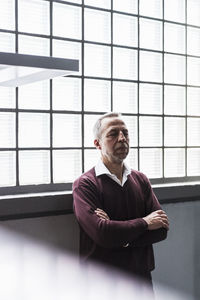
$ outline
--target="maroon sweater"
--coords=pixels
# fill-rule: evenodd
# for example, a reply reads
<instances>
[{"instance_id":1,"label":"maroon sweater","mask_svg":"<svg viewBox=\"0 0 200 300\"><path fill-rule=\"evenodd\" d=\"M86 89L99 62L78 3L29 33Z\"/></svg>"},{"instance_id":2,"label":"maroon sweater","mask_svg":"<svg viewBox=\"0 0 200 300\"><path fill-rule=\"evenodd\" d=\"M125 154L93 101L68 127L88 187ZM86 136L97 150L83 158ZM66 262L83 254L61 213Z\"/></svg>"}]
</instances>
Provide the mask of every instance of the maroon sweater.
<instances>
[{"instance_id":1,"label":"maroon sweater","mask_svg":"<svg viewBox=\"0 0 200 300\"><path fill-rule=\"evenodd\" d=\"M150 271L154 269L154 258L152 244L160 241L166 238L167 234L167 230L163 228L157 230L149 231L146 223L142 218L152 212L161 208L153 192L148 179L145 175L137 171L132 171L123 187L118 184L106 175L96 176L94 167L92 169L80 176L73 184L74 212L80 226L80 254L83 259L94 259L134 273L141 273ZM97 208L103 209L109 216L111 220L101 220L94 211ZM123 246L129 243L128 247Z\"/></svg>"}]
</instances>

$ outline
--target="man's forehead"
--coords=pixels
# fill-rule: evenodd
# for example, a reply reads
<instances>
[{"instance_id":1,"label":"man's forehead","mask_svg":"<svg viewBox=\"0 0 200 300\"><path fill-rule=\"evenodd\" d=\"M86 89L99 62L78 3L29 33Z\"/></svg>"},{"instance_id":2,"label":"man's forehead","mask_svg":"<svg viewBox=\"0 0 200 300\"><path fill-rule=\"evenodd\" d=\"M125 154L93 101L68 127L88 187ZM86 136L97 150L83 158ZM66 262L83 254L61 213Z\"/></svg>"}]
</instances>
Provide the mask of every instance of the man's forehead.
<instances>
[{"instance_id":1,"label":"man's forehead","mask_svg":"<svg viewBox=\"0 0 200 300\"><path fill-rule=\"evenodd\" d=\"M118 117L114 117L112 118L106 118L102 120L102 129L108 128L121 126L126 127L126 126L125 122L120 118Z\"/></svg>"}]
</instances>

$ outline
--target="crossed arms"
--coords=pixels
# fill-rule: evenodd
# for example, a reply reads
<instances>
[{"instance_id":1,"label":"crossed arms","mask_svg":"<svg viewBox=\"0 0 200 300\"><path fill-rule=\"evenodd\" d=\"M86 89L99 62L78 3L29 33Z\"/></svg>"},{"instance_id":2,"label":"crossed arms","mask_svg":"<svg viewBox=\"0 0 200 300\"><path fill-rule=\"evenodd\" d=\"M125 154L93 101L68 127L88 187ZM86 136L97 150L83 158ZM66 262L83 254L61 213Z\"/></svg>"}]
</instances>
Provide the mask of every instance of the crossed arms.
<instances>
[{"instance_id":1,"label":"crossed arms","mask_svg":"<svg viewBox=\"0 0 200 300\"><path fill-rule=\"evenodd\" d=\"M160 206L156 200L152 209L153 211L143 218L139 218L121 221L111 220L106 212L104 211L99 202L97 192L93 186L88 186L87 182L75 182L73 193L74 201L74 211L77 219L81 227L84 231L95 243L104 248L115 248L122 247L129 242L129 246L136 247L147 246L165 239L167 235L167 231L169 227L169 224L167 216L163 210L161 210Z\"/></svg>"}]
</instances>

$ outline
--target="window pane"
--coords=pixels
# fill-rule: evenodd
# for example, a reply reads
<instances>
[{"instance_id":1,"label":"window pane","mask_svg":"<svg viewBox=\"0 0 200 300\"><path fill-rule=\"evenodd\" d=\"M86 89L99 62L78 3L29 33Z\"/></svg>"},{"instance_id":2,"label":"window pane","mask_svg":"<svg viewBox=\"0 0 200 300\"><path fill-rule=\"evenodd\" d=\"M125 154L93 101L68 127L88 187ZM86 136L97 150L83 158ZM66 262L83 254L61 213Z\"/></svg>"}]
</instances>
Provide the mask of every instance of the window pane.
<instances>
[{"instance_id":1,"label":"window pane","mask_svg":"<svg viewBox=\"0 0 200 300\"><path fill-rule=\"evenodd\" d=\"M85 157L85 161L84 170L87 171L91 169L92 168L97 165L99 158L100 160L101 155L99 150L95 149L88 149L84 151Z\"/></svg>"},{"instance_id":2,"label":"window pane","mask_svg":"<svg viewBox=\"0 0 200 300\"><path fill-rule=\"evenodd\" d=\"M9 0L11 1L5 0L1 0L0 3L0 28L3 29L14 30L15 26L15 0Z\"/></svg>"},{"instance_id":3,"label":"window pane","mask_svg":"<svg viewBox=\"0 0 200 300\"><path fill-rule=\"evenodd\" d=\"M59 183L72 182L82 173L81 164L81 151L79 150L54 150L53 153L53 182L55 183Z\"/></svg>"},{"instance_id":4,"label":"window pane","mask_svg":"<svg viewBox=\"0 0 200 300\"><path fill-rule=\"evenodd\" d=\"M6 33L0 32L0 51L3 52L15 52L15 35L13 34Z\"/></svg>"},{"instance_id":5,"label":"window pane","mask_svg":"<svg viewBox=\"0 0 200 300\"><path fill-rule=\"evenodd\" d=\"M49 99L50 95L49 90L49 82L50 81L46 80L45 81L41 81L34 83L29 84L20 86L19 89L19 108L26 109L49 109L50 107Z\"/></svg>"},{"instance_id":6,"label":"window pane","mask_svg":"<svg viewBox=\"0 0 200 300\"><path fill-rule=\"evenodd\" d=\"M80 147L81 145L81 116L79 115L67 114L53 114L53 147Z\"/></svg>"},{"instance_id":7,"label":"window pane","mask_svg":"<svg viewBox=\"0 0 200 300\"><path fill-rule=\"evenodd\" d=\"M100 46L89 44L85 44L85 74L86 76L105 77L110 77L111 75L111 52L109 47L104 46Z\"/></svg>"},{"instance_id":8,"label":"window pane","mask_svg":"<svg viewBox=\"0 0 200 300\"><path fill-rule=\"evenodd\" d=\"M15 108L15 88L13 87L1 87L0 85L0 108Z\"/></svg>"},{"instance_id":9,"label":"window pane","mask_svg":"<svg viewBox=\"0 0 200 300\"><path fill-rule=\"evenodd\" d=\"M189 27L187 27L187 53L192 55L196 55L199 56L200 54L200 29Z\"/></svg>"},{"instance_id":10,"label":"window pane","mask_svg":"<svg viewBox=\"0 0 200 300\"><path fill-rule=\"evenodd\" d=\"M106 12L102 12L97 10L87 9L85 9L85 13L84 18L85 22L84 29L85 30L84 35L85 40L95 41L107 43L110 43L111 37L111 14Z\"/></svg>"},{"instance_id":11,"label":"window pane","mask_svg":"<svg viewBox=\"0 0 200 300\"><path fill-rule=\"evenodd\" d=\"M137 113L137 84L135 83L125 82L113 81L113 110L115 111L127 113Z\"/></svg>"},{"instance_id":12,"label":"window pane","mask_svg":"<svg viewBox=\"0 0 200 300\"><path fill-rule=\"evenodd\" d=\"M158 53L140 51L140 80L144 81L157 82L162 82L162 55Z\"/></svg>"},{"instance_id":13,"label":"window pane","mask_svg":"<svg viewBox=\"0 0 200 300\"><path fill-rule=\"evenodd\" d=\"M164 31L165 29L164 36L164 50L168 52L182 53L183 55L185 52L185 26L171 24L166 22L164 25Z\"/></svg>"},{"instance_id":14,"label":"window pane","mask_svg":"<svg viewBox=\"0 0 200 300\"><path fill-rule=\"evenodd\" d=\"M200 174L200 149L198 148L194 149L188 149L187 152L187 175L190 176L199 176Z\"/></svg>"},{"instance_id":15,"label":"window pane","mask_svg":"<svg viewBox=\"0 0 200 300\"><path fill-rule=\"evenodd\" d=\"M64 2L69 2L73 3L82 4L82 0L61 0Z\"/></svg>"},{"instance_id":16,"label":"window pane","mask_svg":"<svg viewBox=\"0 0 200 300\"><path fill-rule=\"evenodd\" d=\"M110 81L100 80L85 79L84 86L84 109L87 111L97 111L106 112L111 110L111 99L110 101L111 95L111 85Z\"/></svg>"},{"instance_id":17,"label":"window pane","mask_svg":"<svg viewBox=\"0 0 200 300\"><path fill-rule=\"evenodd\" d=\"M187 92L187 109L188 115L200 115L200 100L199 102L200 96L200 89L198 88L192 88L188 87Z\"/></svg>"},{"instance_id":18,"label":"window pane","mask_svg":"<svg viewBox=\"0 0 200 300\"><path fill-rule=\"evenodd\" d=\"M124 121L128 129L129 133L130 144L131 148L133 146L137 146L138 144L138 131L137 127L138 129L137 122L137 117L129 116L123 116L122 118Z\"/></svg>"},{"instance_id":19,"label":"window pane","mask_svg":"<svg viewBox=\"0 0 200 300\"><path fill-rule=\"evenodd\" d=\"M144 84L140 84L140 113L153 114L161 114L162 112L162 86L160 85Z\"/></svg>"},{"instance_id":20,"label":"window pane","mask_svg":"<svg viewBox=\"0 0 200 300\"><path fill-rule=\"evenodd\" d=\"M162 22L149 20L148 19L140 18L140 47L143 48L158 50L162 50Z\"/></svg>"},{"instance_id":21,"label":"window pane","mask_svg":"<svg viewBox=\"0 0 200 300\"><path fill-rule=\"evenodd\" d=\"M16 136L15 129L15 117L16 119L15 113L0 112L0 146L1 148L4 147L6 148L15 147L16 141L16 139L15 134Z\"/></svg>"},{"instance_id":22,"label":"window pane","mask_svg":"<svg viewBox=\"0 0 200 300\"><path fill-rule=\"evenodd\" d=\"M138 37L137 39L138 31L138 22L136 17L132 17L114 13L113 16L113 43L116 44L129 46L133 46L137 47L138 43Z\"/></svg>"},{"instance_id":23,"label":"window pane","mask_svg":"<svg viewBox=\"0 0 200 300\"><path fill-rule=\"evenodd\" d=\"M129 153L126 159L125 160L125 161L131 169L138 170L138 150L136 149L129 149Z\"/></svg>"},{"instance_id":24,"label":"window pane","mask_svg":"<svg viewBox=\"0 0 200 300\"><path fill-rule=\"evenodd\" d=\"M168 20L179 22L185 22L185 1L181 0L166 0L168 1L164 1L164 18Z\"/></svg>"},{"instance_id":25,"label":"window pane","mask_svg":"<svg viewBox=\"0 0 200 300\"><path fill-rule=\"evenodd\" d=\"M74 59L78 59L79 61L79 72L76 74L81 74L81 67L82 63L81 52L81 43L71 42L64 41L60 40L55 40L54 38L53 43L53 56L56 57Z\"/></svg>"},{"instance_id":26,"label":"window pane","mask_svg":"<svg viewBox=\"0 0 200 300\"><path fill-rule=\"evenodd\" d=\"M164 80L167 84L168 83L185 84L185 64L186 62L185 57L176 55L166 54L165 53L165 57L164 76Z\"/></svg>"},{"instance_id":27,"label":"window pane","mask_svg":"<svg viewBox=\"0 0 200 300\"><path fill-rule=\"evenodd\" d=\"M64 2L69 2L73 3L82 4L82 0L61 0Z\"/></svg>"},{"instance_id":28,"label":"window pane","mask_svg":"<svg viewBox=\"0 0 200 300\"><path fill-rule=\"evenodd\" d=\"M82 16L80 7L63 4L57 3L53 3L53 35L63 37L81 39L81 16Z\"/></svg>"},{"instance_id":29,"label":"window pane","mask_svg":"<svg viewBox=\"0 0 200 300\"><path fill-rule=\"evenodd\" d=\"M187 142L188 146L200 146L200 119L198 118L188 118L187 125Z\"/></svg>"},{"instance_id":30,"label":"window pane","mask_svg":"<svg viewBox=\"0 0 200 300\"><path fill-rule=\"evenodd\" d=\"M187 81L189 85L200 85L200 58L196 58L188 57L187 62L187 69L188 73Z\"/></svg>"},{"instance_id":31,"label":"window pane","mask_svg":"<svg viewBox=\"0 0 200 300\"><path fill-rule=\"evenodd\" d=\"M175 86L171 86L165 85L164 90L164 110L165 114L176 115L184 115L185 113L185 105L186 89L183 87Z\"/></svg>"},{"instance_id":32,"label":"window pane","mask_svg":"<svg viewBox=\"0 0 200 300\"><path fill-rule=\"evenodd\" d=\"M139 118L140 122L140 129L139 127L140 137L139 135L140 146L161 146L162 144L162 118L160 117L141 117Z\"/></svg>"},{"instance_id":33,"label":"window pane","mask_svg":"<svg viewBox=\"0 0 200 300\"><path fill-rule=\"evenodd\" d=\"M190 24L200 26L200 4L199 0L187 0L187 20L188 24Z\"/></svg>"},{"instance_id":34,"label":"window pane","mask_svg":"<svg viewBox=\"0 0 200 300\"><path fill-rule=\"evenodd\" d=\"M43 113L19 113L19 146L22 147L49 147L50 145L50 129L49 114Z\"/></svg>"},{"instance_id":35,"label":"window pane","mask_svg":"<svg viewBox=\"0 0 200 300\"><path fill-rule=\"evenodd\" d=\"M49 2L47 1L33 0L20 0L18 3L19 23L18 21L19 27L19 31L32 33L45 34L49 34L50 30L49 21Z\"/></svg>"},{"instance_id":36,"label":"window pane","mask_svg":"<svg viewBox=\"0 0 200 300\"><path fill-rule=\"evenodd\" d=\"M25 54L38 55L45 56L49 56L50 52L49 40L45 38L32 37L24 35L19 35L19 53Z\"/></svg>"},{"instance_id":37,"label":"window pane","mask_svg":"<svg viewBox=\"0 0 200 300\"><path fill-rule=\"evenodd\" d=\"M98 7L110 9L111 7L111 0L94 0L96 1L92 0L84 0L84 4L87 5Z\"/></svg>"},{"instance_id":38,"label":"window pane","mask_svg":"<svg viewBox=\"0 0 200 300\"><path fill-rule=\"evenodd\" d=\"M140 170L150 178L158 178L162 177L162 150L160 149L140 149Z\"/></svg>"},{"instance_id":39,"label":"window pane","mask_svg":"<svg viewBox=\"0 0 200 300\"><path fill-rule=\"evenodd\" d=\"M19 181L21 185L36 184L41 184L50 183L50 158L49 151L19 151Z\"/></svg>"},{"instance_id":40,"label":"window pane","mask_svg":"<svg viewBox=\"0 0 200 300\"><path fill-rule=\"evenodd\" d=\"M165 149L164 156L164 176L167 177L178 177L185 176L185 150L183 149Z\"/></svg>"},{"instance_id":41,"label":"window pane","mask_svg":"<svg viewBox=\"0 0 200 300\"><path fill-rule=\"evenodd\" d=\"M158 18L162 18L162 0L140 0L140 15L143 15Z\"/></svg>"},{"instance_id":42,"label":"window pane","mask_svg":"<svg viewBox=\"0 0 200 300\"><path fill-rule=\"evenodd\" d=\"M16 184L16 170L15 172L16 166L16 155L14 151L4 151L6 152L1 151L0 154L0 171L1 169L0 176L0 186L12 186Z\"/></svg>"},{"instance_id":43,"label":"window pane","mask_svg":"<svg viewBox=\"0 0 200 300\"><path fill-rule=\"evenodd\" d=\"M116 78L133 80L137 79L137 63L138 65L137 58L137 51L135 50L119 48L114 47L113 50L113 62L114 60L113 67L113 77Z\"/></svg>"},{"instance_id":44,"label":"window pane","mask_svg":"<svg viewBox=\"0 0 200 300\"><path fill-rule=\"evenodd\" d=\"M116 0L114 1L113 2L113 9L116 10L123 12L129 12L127 13L137 14L138 12L138 7L137 2L139 1L135 0Z\"/></svg>"},{"instance_id":45,"label":"window pane","mask_svg":"<svg viewBox=\"0 0 200 300\"><path fill-rule=\"evenodd\" d=\"M184 118L180 118L166 117L164 121L164 145L167 146L185 146L185 120Z\"/></svg>"},{"instance_id":46,"label":"window pane","mask_svg":"<svg viewBox=\"0 0 200 300\"><path fill-rule=\"evenodd\" d=\"M53 109L56 110L69 110L80 111L81 109L81 80L77 78L63 77L53 78L53 89L52 87L53 93Z\"/></svg>"},{"instance_id":47,"label":"window pane","mask_svg":"<svg viewBox=\"0 0 200 300\"><path fill-rule=\"evenodd\" d=\"M94 144L94 139L93 128L97 120L100 116L101 115L85 115L84 118L84 146L87 147L95 147Z\"/></svg>"}]
</instances>

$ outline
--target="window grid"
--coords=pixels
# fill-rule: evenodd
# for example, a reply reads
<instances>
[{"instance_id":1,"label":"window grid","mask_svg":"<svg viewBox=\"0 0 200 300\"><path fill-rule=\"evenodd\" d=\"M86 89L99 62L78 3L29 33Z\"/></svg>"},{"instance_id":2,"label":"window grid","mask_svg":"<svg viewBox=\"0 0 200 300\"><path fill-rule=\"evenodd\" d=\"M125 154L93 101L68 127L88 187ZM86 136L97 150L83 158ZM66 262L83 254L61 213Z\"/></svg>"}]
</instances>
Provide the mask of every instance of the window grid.
<instances>
[{"instance_id":1,"label":"window grid","mask_svg":"<svg viewBox=\"0 0 200 300\"><path fill-rule=\"evenodd\" d=\"M187 176L188 165L187 165L188 149L199 149L200 145L192 145L188 146L187 142L188 102L188 98L187 93L188 89L193 87L198 88L200 85L192 84L188 84L187 78L188 58L196 58L200 60L200 56L187 53L187 44L188 40L187 31L188 27L200 29L199 25L187 24L187 2L190 0L185 0L185 23L164 19L164 17L160 18L153 17L140 14L140 0L137 0L138 4L138 14L118 11L113 9L113 0L111 0L111 9L96 7L84 4L84 0L82 4L60 1L38 0L38 2L45 2L49 3L50 35L43 34L22 32L18 30L18 0L15 0L15 30L11 30L0 28L0 32L15 34L15 51L18 52L19 48L18 44L19 34L25 36L47 38L50 42L49 55L53 56L53 40L71 42L77 42L81 44L81 51L82 65L80 66L81 74L68 76L71 78L76 78L81 81L81 110L76 111L72 110L53 110L53 91L54 85L53 80L50 80L50 109L25 109L19 108L19 89L16 87L16 108L0 108L0 112L12 112L16 113L16 146L14 149L8 147L0 148L0 151L16 151L16 186L20 186L19 169L19 152L27 150L48 150L50 154L50 178L49 183L50 189L59 188L64 189L71 186L67 183L53 184L53 150L81 150L81 168L83 173L85 170L85 150L92 150L95 148L85 146L85 130L84 117L88 115L100 115L106 112L102 110L97 112L89 111L85 111L85 105L84 92L85 86L84 82L88 79L99 80L105 80L110 83L110 106L113 111L113 96L114 82L125 83L133 83L137 84L137 112L129 112L123 113L124 116L137 118L137 131L140 132L140 117L160 117L162 121L162 145L154 146L141 146L141 138L139 133L137 136L137 146L131 146L131 149L136 149L138 158L136 167L140 170L141 160L141 149L150 149L161 150L161 169L162 177L155 178L151 178L153 183L173 182L199 180L200 176ZM20 112L29 113L48 113L50 117L50 126L49 130L50 140L50 147L20 147L18 142L19 116ZM81 39L76 37L72 38L57 36L53 35L53 4L56 3L81 9L82 23L81 21L82 30ZM60 114L81 116L81 145L74 147L56 147L53 143L53 117L55 113ZM84 13L85 9L102 12L106 12L110 14L110 43L105 42L93 41L84 39ZM104 46L110 48L110 59L111 63L110 76L98 76L85 74L85 45ZM113 15L114 13L124 16L133 17L137 17L137 45L132 46L128 45L113 44L113 33L115 29L113 26ZM113 73L114 59L114 48L119 49L136 50L137 54L137 76L135 79L129 78L115 78ZM162 50L140 48L140 22L141 16L143 20L158 21L162 21ZM159 114L155 113L141 113L140 92L139 86L144 83L161 86L162 90L162 112ZM146 81L140 79L141 69L139 64L141 52L150 53L157 53L161 55L162 67L162 77L160 82L150 80ZM185 153L185 176L177 177L164 177L165 171L165 149L184 149ZM185 28L185 53L171 52L167 52L164 47L165 35L165 24L183 25ZM180 87L185 88L185 115L170 114L166 114L164 110L165 104L165 86ZM175 82L169 83L165 83L165 70L164 66L166 54L185 58L185 82L180 84ZM165 118L175 118L178 120L181 118L185 120L185 145L173 145L171 146L165 145ZM162 15L165 16L164 0L162 0ZM188 115L192 119L199 119L200 116ZM23 185L24 191L28 188ZM4 186L0 190L4 191Z\"/></svg>"},{"instance_id":2,"label":"window grid","mask_svg":"<svg viewBox=\"0 0 200 300\"><path fill-rule=\"evenodd\" d=\"M165 171L164 164L165 155L164 148L164 103L164 90L165 86L163 81L162 90L162 147L162 176L164 179L164 169ZM165 38L164 40L165 35L165 31L164 12L164 0L162 0L162 14L163 18L162 25L163 34L162 39L162 49L164 52L164 46ZM162 58L162 62L163 66L162 71L162 77L164 80L164 54L163 52Z\"/></svg>"},{"instance_id":3,"label":"window grid","mask_svg":"<svg viewBox=\"0 0 200 300\"><path fill-rule=\"evenodd\" d=\"M139 16L138 18L138 61L139 63L140 55L140 50L139 52L140 46L140 31L139 20ZM140 91L138 87L137 92L137 101L138 113L140 110ZM138 162L137 168L138 166L138 170L140 170L140 151L138 146L137 150ZM139 64L138 62L137 68L138 74L138 78L140 78L140 71ZM138 17L140 14L140 0L138 0ZM139 132L140 128L139 116L137 119L138 132ZM139 134L137 135L138 137L138 145L140 145L140 136Z\"/></svg>"},{"instance_id":4,"label":"window grid","mask_svg":"<svg viewBox=\"0 0 200 300\"><path fill-rule=\"evenodd\" d=\"M186 67L185 71L186 87L186 91L185 95L186 99L185 104L185 111L187 117L187 69L188 63L187 65L188 60L187 59L187 55L186 56ZM188 158L187 155L187 146L185 149L185 174L186 178L188 176L187 167ZM186 27L185 34L185 51L186 51L185 53L187 54L187 28ZM186 116L185 127L185 133L186 131L185 141L186 145L188 144L187 141L187 120L188 120ZM185 2L185 13L186 25L187 23L187 0Z\"/></svg>"}]
</instances>

